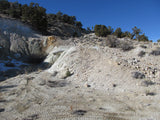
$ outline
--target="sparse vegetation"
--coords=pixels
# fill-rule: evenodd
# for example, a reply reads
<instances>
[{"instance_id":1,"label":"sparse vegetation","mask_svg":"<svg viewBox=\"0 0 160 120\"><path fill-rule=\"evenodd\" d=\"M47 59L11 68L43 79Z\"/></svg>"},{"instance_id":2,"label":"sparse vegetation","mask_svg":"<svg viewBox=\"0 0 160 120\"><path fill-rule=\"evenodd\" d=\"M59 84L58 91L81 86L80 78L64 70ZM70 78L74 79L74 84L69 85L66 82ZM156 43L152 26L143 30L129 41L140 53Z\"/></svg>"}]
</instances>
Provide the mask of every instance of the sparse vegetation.
<instances>
[{"instance_id":1,"label":"sparse vegetation","mask_svg":"<svg viewBox=\"0 0 160 120\"><path fill-rule=\"evenodd\" d=\"M106 27L105 25L95 25L94 30L96 35L100 37L107 37L109 35L114 35L119 38L122 38L127 37L131 39L134 39L140 41L145 41L143 42L148 41L149 41L147 36L143 33L141 36L141 32L142 33L140 29L135 26L136 27L132 28L132 31L134 32L131 33L128 31L123 32L121 28L119 26L114 32L114 29L110 26Z\"/></svg>"},{"instance_id":2,"label":"sparse vegetation","mask_svg":"<svg viewBox=\"0 0 160 120\"><path fill-rule=\"evenodd\" d=\"M149 91L151 90L147 90L145 94L147 95L145 96L155 96L157 94L154 92Z\"/></svg>"},{"instance_id":3,"label":"sparse vegetation","mask_svg":"<svg viewBox=\"0 0 160 120\"><path fill-rule=\"evenodd\" d=\"M146 80L142 82L143 85L147 87L151 85L152 85L156 84L152 81L150 80Z\"/></svg>"},{"instance_id":4,"label":"sparse vegetation","mask_svg":"<svg viewBox=\"0 0 160 120\"><path fill-rule=\"evenodd\" d=\"M143 73L136 71L138 72L133 72L132 74L133 78L137 79L141 79L145 78L145 75Z\"/></svg>"},{"instance_id":5,"label":"sparse vegetation","mask_svg":"<svg viewBox=\"0 0 160 120\"><path fill-rule=\"evenodd\" d=\"M74 110L72 114L79 115L77 116L81 116L86 115L84 114L88 112L85 110L75 110L75 112Z\"/></svg>"},{"instance_id":6,"label":"sparse vegetation","mask_svg":"<svg viewBox=\"0 0 160 120\"><path fill-rule=\"evenodd\" d=\"M73 37L78 37L78 33L76 32L74 32Z\"/></svg>"},{"instance_id":7,"label":"sparse vegetation","mask_svg":"<svg viewBox=\"0 0 160 120\"><path fill-rule=\"evenodd\" d=\"M145 57L143 56L147 53L146 52L142 51L140 51L138 55L140 57Z\"/></svg>"},{"instance_id":8,"label":"sparse vegetation","mask_svg":"<svg viewBox=\"0 0 160 120\"><path fill-rule=\"evenodd\" d=\"M156 56L160 55L160 49L156 49L158 50L154 50L149 54Z\"/></svg>"},{"instance_id":9,"label":"sparse vegetation","mask_svg":"<svg viewBox=\"0 0 160 120\"><path fill-rule=\"evenodd\" d=\"M59 21L61 22L70 24L75 26L80 29L82 29L83 24L79 21L76 21L76 17L74 16L70 16L59 11L57 14L48 14L46 13L46 9L38 5L40 4L31 2L29 5L25 4L23 5L17 2L8 2L8 0L0 0L0 13L11 17L14 18L21 20L22 22L27 24L31 26L35 29L43 34L46 34L49 26L53 26L52 21Z\"/></svg>"},{"instance_id":10,"label":"sparse vegetation","mask_svg":"<svg viewBox=\"0 0 160 120\"><path fill-rule=\"evenodd\" d=\"M108 37L107 35L106 41L106 45L110 47L115 48L117 47L118 48L120 44L120 42L115 36L111 35L109 35Z\"/></svg>"},{"instance_id":11,"label":"sparse vegetation","mask_svg":"<svg viewBox=\"0 0 160 120\"><path fill-rule=\"evenodd\" d=\"M112 30L111 26L106 27L105 25L95 25L94 30L96 35L100 37L107 37L107 36L112 34L113 32L113 28Z\"/></svg>"},{"instance_id":12,"label":"sparse vegetation","mask_svg":"<svg viewBox=\"0 0 160 120\"><path fill-rule=\"evenodd\" d=\"M114 33L114 35L118 37L119 38L123 37L122 36L122 32L121 28L117 28Z\"/></svg>"},{"instance_id":13,"label":"sparse vegetation","mask_svg":"<svg viewBox=\"0 0 160 120\"><path fill-rule=\"evenodd\" d=\"M36 3L30 3L30 5L24 4L25 5L20 4L17 2L9 2L6 0L0 0L0 11L1 11L0 13L5 14L13 18L15 18L21 20L21 21L30 25L35 29L41 32L41 33L45 33L47 30L47 24L46 9L38 5L40 4Z\"/></svg>"},{"instance_id":14,"label":"sparse vegetation","mask_svg":"<svg viewBox=\"0 0 160 120\"><path fill-rule=\"evenodd\" d=\"M66 78L72 75L72 74L69 70L68 68L67 70L64 78Z\"/></svg>"},{"instance_id":15,"label":"sparse vegetation","mask_svg":"<svg viewBox=\"0 0 160 120\"><path fill-rule=\"evenodd\" d=\"M138 40L141 41L145 41L143 42L148 41L149 41L147 36L145 36L144 32L143 34L138 36Z\"/></svg>"},{"instance_id":16,"label":"sparse vegetation","mask_svg":"<svg viewBox=\"0 0 160 120\"><path fill-rule=\"evenodd\" d=\"M70 16L66 14L63 14L63 13L59 11L60 12L58 12L55 14L51 13L53 14L47 14L47 16L48 26L52 26L50 25L54 24L55 21L57 21L70 24L71 25L73 25L79 28L80 29L82 29L82 25L83 26L81 22L76 20L76 17L74 16Z\"/></svg>"},{"instance_id":17,"label":"sparse vegetation","mask_svg":"<svg viewBox=\"0 0 160 120\"><path fill-rule=\"evenodd\" d=\"M121 47L120 48L124 51L129 51L133 49L134 48L132 44L133 43L125 42L120 44Z\"/></svg>"},{"instance_id":18,"label":"sparse vegetation","mask_svg":"<svg viewBox=\"0 0 160 120\"><path fill-rule=\"evenodd\" d=\"M148 46L142 45L139 47L146 49L147 47Z\"/></svg>"},{"instance_id":19,"label":"sparse vegetation","mask_svg":"<svg viewBox=\"0 0 160 120\"><path fill-rule=\"evenodd\" d=\"M138 39L139 35L141 32L141 30L135 26L136 27L132 28L132 32L133 30L132 35L133 35L132 38L137 39Z\"/></svg>"},{"instance_id":20,"label":"sparse vegetation","mask_svg":"<svg viewBox=\"0 0 160 120\"><path fill-rule=\"evenodd\" d=\"M110 36L107 36L106 41L106 45L112 48L120 48L124 51L128 51L132 49L133 49L132 43L126 42L127 41L122 41L118 40L116 36L112 35L108 35Z\"/></svg>"}]
</instances>

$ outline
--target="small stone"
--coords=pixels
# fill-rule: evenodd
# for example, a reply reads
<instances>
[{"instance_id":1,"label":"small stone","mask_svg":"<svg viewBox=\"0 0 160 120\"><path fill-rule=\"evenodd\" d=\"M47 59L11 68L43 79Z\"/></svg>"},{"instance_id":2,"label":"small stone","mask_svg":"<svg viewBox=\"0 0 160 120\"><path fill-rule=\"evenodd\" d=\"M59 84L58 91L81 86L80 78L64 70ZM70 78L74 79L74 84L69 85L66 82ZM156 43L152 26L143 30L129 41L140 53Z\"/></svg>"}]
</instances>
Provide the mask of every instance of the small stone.
<instances>
[{"instance_id":1,"label":"small stone","mask_svg":"<svg viewBox=\"0 0 160 120\"><path fill-rule=\"evenodd\" d=\"M87 84L87 87L91 87L91 85Z\"/></svg>"},{"instance_id":2,"label":"small stone","mask_svg":"<svg viewBox=\"0 0 160 120\"><path fill-rule=\"evenodd\" d=\"M46 82L45 80L41 80L39 83L39 85L43 86L44 84L45 86Z\"/></svg>"},{"instance_id":3,"label":"small stone","mask_svg":"<svg viewBox=\"0 0 160 120\"><path fill-rule=\"evenodd\" d=\"M115 84L113 84L113 87L117 87L117 85Z\"/></svg>"},{"instance_id":4,"label":"small stone","mask_svg":"<svg viewBox=\"0 0 160 120\"><path fill-rule=\"evenodd\" d=\"M84 110L76 110L72 112L74 113L71 113L77 115L82 116L86 113L88 112Z\"/></svg>"},{"instance_id":5,"label":"small stone","mask_svg":"<svg viewBox=\"0 0 160 120\"><path fill-rule=\"evenodd\" d=\"M121 65L123 63L119 62L118 61L117 65Z\"/></svg>"}]
</instances>

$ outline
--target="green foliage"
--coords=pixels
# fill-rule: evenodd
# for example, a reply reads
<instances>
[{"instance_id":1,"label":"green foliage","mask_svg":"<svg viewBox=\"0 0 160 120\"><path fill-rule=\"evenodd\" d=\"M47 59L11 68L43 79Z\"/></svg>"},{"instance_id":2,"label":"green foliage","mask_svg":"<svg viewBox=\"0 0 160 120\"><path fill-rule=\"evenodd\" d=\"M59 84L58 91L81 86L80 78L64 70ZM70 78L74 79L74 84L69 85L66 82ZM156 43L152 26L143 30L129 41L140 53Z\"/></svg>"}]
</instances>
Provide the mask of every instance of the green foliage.
<instances>
[{"instance_id":1,"label":"green foliage","mask_svg":"<svg viewBox=\"0 0 160 120\"><path fill-rule=\"evenodd\" d=\"M117 36L109 35L108 34L106 41L106 45L112 48L118 48L120 44L120 41L115 37Z\"/></svg>"},{"instance_id":2,"label":"green foliage","mask_svg":"<svg viewBox=\"0 0 160 120\"><path fill-rule=\"evenodd\" d=\"M25 4L25 5L22 6L22 21L23 21L30 24L38 30L42 32L42 33L46 31L47 29L47 24L46 9L44 8L39 6L39 4L35 3L30 3L30 4L29 6Z\"/></svg>"},{"instance_id":3,"label":"green foliage","mask_svg":"<svg viewBox=\"0 0 160 120\"><path fill-rule=\"evenodd\" d=\"M5 13L5 10L9 8L10 6L10 2L9 4L8 0L0 0L0 12Z\"/></svg>"},{"instance_id":4,"label":"green foliage","mask_svg":"<svg viewBox=\"0 0 160 120\"><path fill-rule=\"evenodd\" d=\"M132 38L138 39L139 35L141 32L141 30L135 26L136 27L132 28L133 33L131 34L133 35Z\"/></svg>"},{"instance_id":5,"label":"green foliage","mask_svg":"<svg viewBox=\"0 0 160 120\"><path fill-rule=\"evenodd\" d=\"M122 33L121 37L124 38L122 37L127 37L131 39L132 39L132 35L129 31L125 31L127 32Z\"/></svg>"},{"instance_id":6,"label":"green foliage","mask_svg":"<svg viewBox=\"0 0 160 120\"><path fill-rule=\"evenodd\" d=\"M78 37L78 33L76 32L74 32L73 35L73 37Z\"/></svg>"},{"instance_id":7,"label":"green foliage","mask_svg":"<svg viewBox=\"0 0 160 120\"><path fill-rule=\"evenodd\" d=\"M22 15L21 6L22 5L17 2L13 2L15 3L12 3L8 11L8 12L11 17L20 19Z\"/></svg>"},{"instance_id":8,"label":"green foliage","mask_svg":"<svg viewBox=\"0 0 160 120\"><path fill-rule=\"evenodd\" d=\"M122 32L121 28L117 28L114 33L114 35L118 37L119 38L123 37L122 36Z\"/></svg>"},{"instance_id":9,"label":"green foliage","mask_svg":"<svg viewBox=\"0 0 160 120\"><path fill-rule=\"evenodd\" d=\"M95 26L94 30L96 35L100 37L101 36L102 37L106 37L107 35L107 27L104 25L95 25Z\"/></svg>"},{"instance_id":10,"label":"green foliage","mask_svg":"<svg viewBox=\"0 0 160 120\"><path fill-rule=\"evenodd\" d=\"M61 11L58 11L56 14L57 19L61 19L63 14Z\"/></svg>"},{"instance_id":11,"label":"green foliage","mask_svg":"<svg viewBox=\"0 0 160 120\"><path fill-rule=\"evenodd\" d=\"M54 14L50 14L46 15L48 16L47 20L48 18L48 24L51 25L55 23L52 21L59 21L65 23L69 23L67 24L73 25L77 27L82 30L82 26L83 26L81 22L76 20L76 17L74 16L70 16L66 14L63 14L63 13L59 11L58 13Z\"/></svg>"},{"instance_id":12,"label":"green foliage","mask_svg":"<svg viewBox=\"0 0 160 120\"><path fill-rule=\"evenodd\" d=\"M72 75L72 74L69 70L68 68L67 70L64 78L66 78Z\"/></svg>"},{"instance_id":13,"label":"green foliage","mask_svg":"<svg viewBox=\"0 0 160 120\"><path fill-rule=\"evenodd\" d=\"M132 33L128 32L130 31L122 32L122 29L120 27L118 28L114 31L112 27L110 26L106 27L105 25L95 25L94 30L96 35L100 37L107 37L108 35L112 35L112 34L119 38L122 38L127 37L131 39L137 39L139 41L149 41L147 36L143 33L144 34L141 34L141 30L135 26L136 27L132 28L133 32ZM110 46L115 46L115 42L111 41L113 42L109 42L111 43L109 44L114 43ZM160 43L160 40L159 41Z\"/></svg>"},{"instance_id":14,"label":"green foliage","mask_svg":"<svg viewBox=\"0 0 160 120\"><path fill-rule=\"evenodd\" d=\"M160 39L158 39L157 42L160 42Z\"/></svg>"},{"instance_id":15,"label":"green foliage","mask_svg":"<svg viewBox=\"0 0 160 120\"><path fill-rule=\"evenodd\" d=\"M138 36L138 40L141 41L145 41L143 42L148 41L149 41L147 36L145 36L144 32L143 34Z\"/></svg>"},{"instance_id":16,"label":"green foliage","mask_svg":"<svg viewBox=\"0 0 160 120\"><path fill-rule=\"evenodd\" d=\"M113 29L109 26L108 28L104 25L95 25L94 30L96 35L100 37L106 37L107 35L111 35L113 33Z\"/></svg>"},{"instance_id":17,"label":"green foliage","mask_svg":"<svg viewBox=\"0 0 160 120\"><path fill-rule=\"evenodd\" d=\"M111 26L109 26L107 27L108 31L108 35L109 35L113 34L114 30Z\"/></svg>"},{"instance_id":18,"label":"green foliage","mask_svg":"<svg viewBox=\"0 0 160 120\"><path fill-rule=\"evenodd\" d=\"M82 23L80 21L76 21L76 25L80 30L82 27Z\"/></svg>"},{"instance_id":19,"label":"green foliage","mask_svg":"<svg viewBox=\"0 0 160 120\"><path fill-rule=\"evenodd\" d=\"M10 17L19 19L20 20L25 23L29 24L30 25L34 28L42 33L46 33L48 27L54 25L55 22L53 21L58 21L66 23L73 25L82 30L82 23L80 21L76 21L76 17L74 16L70 16L61 12L60 11L55 14L46 14L46 9L40 6L39 5L38 3L34 3L32 2L28 5L26 4L22 5L17 2L9 2L6 0L0 0L0 13L9 15Z\"/></svg>"},{"instance_id":20,"label":"green foliage","mask_svg":"<svg viewBox=\"0 0 160 120\"><path fill-rule=\"evenodd\" d=\"M89 26L88 28L87 26L87 31L90 32L92 31Z\"/></svg>"}]
</instances>

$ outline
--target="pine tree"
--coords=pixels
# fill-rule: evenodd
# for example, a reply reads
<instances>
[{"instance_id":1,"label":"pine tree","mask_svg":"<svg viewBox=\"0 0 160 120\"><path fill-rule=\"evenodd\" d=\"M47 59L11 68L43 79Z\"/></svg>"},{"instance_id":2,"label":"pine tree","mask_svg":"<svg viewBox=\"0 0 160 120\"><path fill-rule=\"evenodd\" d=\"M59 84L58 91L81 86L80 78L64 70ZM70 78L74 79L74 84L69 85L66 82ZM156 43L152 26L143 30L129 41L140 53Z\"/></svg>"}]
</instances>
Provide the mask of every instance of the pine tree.
<instances>
[{"instance_id":1,"label":"pine tree","mask_svg":"<svg viewBox=\"0 0 160 120\"><path fill-rule=\"evenodd\" d=\"M122 32L121 28L117 28L114 33L114 35L118 37L119 38L123 37L122 36Z\"/></svg>"},{"instance_id":2,"label":"pine tree","mask_svg":"<svg viewBox=\"0 0 160 120\"><path fill-rule=\"evenodd\" d=\"M136 27L132 28L133 31L132 34L133 35L132 38L136 37L134 38L137 39L138 39L139 35L141 32L141 30L135 26Z\"/></svg>"}]
</instances>

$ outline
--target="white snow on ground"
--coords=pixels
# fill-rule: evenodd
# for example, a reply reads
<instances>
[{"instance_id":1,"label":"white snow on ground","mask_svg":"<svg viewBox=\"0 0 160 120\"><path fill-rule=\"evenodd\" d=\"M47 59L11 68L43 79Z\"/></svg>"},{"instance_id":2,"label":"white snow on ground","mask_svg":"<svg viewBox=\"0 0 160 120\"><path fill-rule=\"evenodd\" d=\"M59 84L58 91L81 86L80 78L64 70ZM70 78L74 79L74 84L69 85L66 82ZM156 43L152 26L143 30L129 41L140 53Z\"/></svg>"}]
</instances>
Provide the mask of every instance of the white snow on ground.
<instances>
[{"instance_id":1,"label":"white snow on ground","mask_svg":"<svg viewBox=\"0 0 160 120\"><path fill-rule=\"evenodd\" d=\"M20 66L23 65L28 65L28 64L21 62L23 61L18 61L14 59L10 60L12 61L6 60L8 61L0 60L0 71L6 71L10 69L20 69ZM5 66L5 63L9 63L8 62L12 63L16 66L14 67L9 67Z\"/></svg>"}]
</instances>

